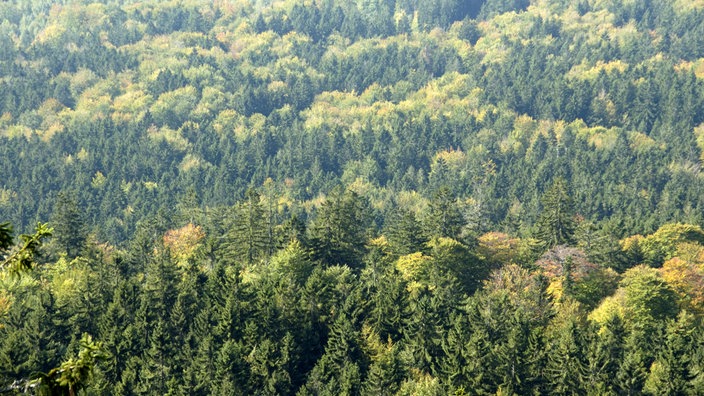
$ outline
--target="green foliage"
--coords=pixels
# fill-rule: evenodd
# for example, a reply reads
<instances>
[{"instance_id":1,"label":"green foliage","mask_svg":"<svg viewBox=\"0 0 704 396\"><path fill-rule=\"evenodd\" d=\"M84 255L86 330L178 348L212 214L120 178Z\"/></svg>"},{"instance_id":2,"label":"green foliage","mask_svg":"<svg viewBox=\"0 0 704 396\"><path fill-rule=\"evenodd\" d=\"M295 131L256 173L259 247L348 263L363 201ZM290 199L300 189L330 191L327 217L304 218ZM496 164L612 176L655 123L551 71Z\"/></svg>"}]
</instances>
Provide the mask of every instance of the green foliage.
<instances>
[{"instance_id":1,"label":"green foliage","mask_svg":"<svg viewBox=\"0 0 704 396\"><path fill-rule=\"evenodd\" d=\"M42 395L74 395L84 388L91 378L94 366L100 361L107 358L107 354L104 352L102 343L93 341L90 335L84 334L80 341L80 350L76 358L71 358L61 363L59 367L53 369L46 374L39 374L37 381L37 394Z\"/></svg>"},{"instance_id":2,"label":"green foliage","mask_svg":"<svg viewBox=\"0 0 704 396\"><path fill-rule=\"evenodd\" d=\"M704 232L699 226L687 224L666 224L661 227L654 233L640 240L638 244L638 248L643 256L644 263L654 267L660 267L666 261L675 256L679 244L687 242L694 242L700 244L704 244Z\"/></svg>"},{"instance_id":3,"label":"green foliage","mask_svg":"<svg viewBox=\"0 0 704 396\"><path fill-rule=\"evenodd\" d=\"M81 250L84 246L87 235L82 213L75 198L72 198L66 194L60 193L57 198L56 204L52 218L52 224L55 231L54 241L61 252L66 254L71 259L77 257Z\"/></svg>"},{"instance_id":4,"label":"green foliage","mask_svg":"<svg viewBox=\"0 0 704 396\"><path fill-rule=\"evenodd\" d=\"M543 241L548 248L564 244L572 244L574 240L575 225L574 218L574 210L572 206L572 201L568 193L566 182L563 178L558 178L542 197L541 201L543 209L537 222L537 238Z\"/></svg>"},{"instance_id":5,"label":"green foliage","mask_svg":"<svg viewBox=\"0 0 704 396\"><path fill-rule=\"evenodd\" d=\"M701 1L438 0L159 2L43 2L20 0L0 4L0 216L24 231L41 219L50 219L55 238L43 246L52 230L43 223L16 243L9 223L0 224L0 393L21 393L31 373L46 372L43 384L64 393L108 394L427 394L704 394L704 354L699 291L704 203L700 168L704 117L704 26ZM99 343L79 339L81 333L97 334L109 356L99 363Z\"/></svg>"},{"instance_id":6,"label":"green foliage","mask_svg":"<svg viewBox=\"0 0 704 396\"><path fill-rule=\"evenodd\" d=\"M311 229L311 243L315 258L329 265L338 264L344 264L354 268L359 267L366 250L366 245L368 237L368 229L370 225L369 206L368 201L351 190L347 190L343 192L338 191L333 193L323 204L317 217Z\"/></svg>"},{"instance_id":7,"label":"green foliage","mask_svg":"<svg viewBox=\"0 0 704 396\"><path fill-rule=\"evenodd\" d=\"M625 293L625 306L628 323L639 329L652 331L654 324L665 319L673 318L678 313L676 295L672 289L655 270L640 266L627 271L621 283Z\"/></svg>"},{"instance_id":8,"label":"green foliage","mask_svg":"<svg viewBox=\"0 0 704 396\"><path fill-rule=\"evenodd\" d=\"M10 248L13 242L12 229L10 222L0 223L0 251L5 251Z\"/></svg>"},{"instance_id":9,"label":"green foliage","mask_svg":"<svg viewBox=\"0 0 704 396\"><path fill-rule=\"evenodd\" d=\"M226 236L225 248L227 249L225 256L230 259L232 263L240 262L252 265L258 258L263 258L268 250L267 243L264 213L264 209L260 201L260 195L254 190L248 190L245 202L238 206L235 213L232 227Z\"/></svg>"},{"instance_id":10,"label":"green foliage","mask_svg":"<svg viewBox=\"0 0 704 396\"><path fill-rule=\"evenodd\" d=\"M439 237L459 239L460 233L465 221L450 190L447 186L442 186L434 193L432 198L429 203L429 208L427 216L425 220L426 233L431 237Z\"/></svg>"},{"instance_id":11,"label":"green foliage","mask_svg":"<svg viewBox=\"0 0 704 396\"><path fill-rule=\"evenodd\" d=\"M6 248L0 249L2 261L0 263L0 270L8 270L12 273L17 274L31 269L34 263L34 257L37 251L42 244L42 240L51 236L53 232L53 228L49 228L47 224L37 223L36 232L30 235L26 234L20 235L21 244L17 248L6 253ZM9 237L9 230L11 229L9 226L4 229L8 232L7 236Z\"/></svg>"}]
</instances>

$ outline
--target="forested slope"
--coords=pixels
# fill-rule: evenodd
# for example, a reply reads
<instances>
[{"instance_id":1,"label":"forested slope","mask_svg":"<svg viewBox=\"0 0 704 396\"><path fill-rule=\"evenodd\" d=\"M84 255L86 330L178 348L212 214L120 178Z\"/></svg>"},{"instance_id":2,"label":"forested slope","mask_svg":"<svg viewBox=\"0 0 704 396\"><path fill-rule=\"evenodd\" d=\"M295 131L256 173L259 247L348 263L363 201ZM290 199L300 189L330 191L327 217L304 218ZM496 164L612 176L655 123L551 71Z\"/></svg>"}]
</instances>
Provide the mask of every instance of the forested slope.
<instances>
[{"instance_id":1,"label":"forested slope","mask_svg":"<svg viewBox=\"0 0 704 396\"><path fill-rule=\"evenodd\" d=\"M0 2L0 218L25 231L40 221L49 221L55 236L35 255L36 267L19 275L0 267L0 388L49 370L76 353L84 332L103 343L110 358L97 364L88 394L641 394L704 394L704 293L704 201L701 165L704 147L704 3L700 1L528 0L192 1L11 1ZM2 242L0 259L11 257L13 244Z\"/></svg>"}]
</instances>

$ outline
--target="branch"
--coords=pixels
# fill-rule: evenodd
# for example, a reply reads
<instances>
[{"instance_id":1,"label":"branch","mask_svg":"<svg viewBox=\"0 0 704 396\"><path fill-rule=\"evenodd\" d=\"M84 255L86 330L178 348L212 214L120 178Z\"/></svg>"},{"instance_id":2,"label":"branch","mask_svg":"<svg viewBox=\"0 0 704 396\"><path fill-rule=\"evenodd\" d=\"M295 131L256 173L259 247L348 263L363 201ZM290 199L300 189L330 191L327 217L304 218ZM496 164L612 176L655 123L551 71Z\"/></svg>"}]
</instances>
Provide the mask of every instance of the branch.
<instances>
[{"instance_id":1,"label":"branch","mask_svg":"<svg viewBox=\"0 0 704 396\"><path fill-rule=\"evenodd\" d=\"M8 268L11 273L17 273L32 269L34 255L36 251L41 245L43 239L51 236L53 231L46 223L37 223L36 231L33 235L24 234L20 235L21 242L21 247L7 257L4 261L0 262L0 270ZM8 230L9 223L6 227L7 222L0 225L0 230Z\"/></svg>"}]
</instances>

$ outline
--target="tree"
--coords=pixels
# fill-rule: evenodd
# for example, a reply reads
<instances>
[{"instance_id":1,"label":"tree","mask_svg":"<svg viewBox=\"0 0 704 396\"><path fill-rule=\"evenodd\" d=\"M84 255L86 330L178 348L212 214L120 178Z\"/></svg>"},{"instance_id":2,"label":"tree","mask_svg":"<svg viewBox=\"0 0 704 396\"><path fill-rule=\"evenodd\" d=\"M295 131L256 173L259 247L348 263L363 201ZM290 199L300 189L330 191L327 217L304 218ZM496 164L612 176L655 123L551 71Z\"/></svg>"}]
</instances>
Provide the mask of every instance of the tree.
<instances>
[{"instance_id":1,"label":"tree","mask_svg":"<svg viewBox=\"0 0 704 396\"><path fill-rule=\"evenodd\" d=\"M51 223L55 231L54 241L62 251L66 254L70 260L78 256L86 243L87 231L82 213L78 206L77 200L62 192L58 194Z\"/></svg>"},{"instance_id":2,"label":"tree","mask_svg":"<svg viewBox=\"0 0 704 396\"><path fill-rule=\"evenodd\" d=\"M14 250L10 250L12 243L12 226L8 223L0 223L0 260L0 271L8 269L11 273L15 274L32 269L34 255L42 244L44 239L52 235L53 229L42 223L37 224L35 233L31 235L20 235L21 245Z\"/></svg>"},{"instance_id":3,"label":"tree","mask_svg":"<svg viewBox=\"0 0 704 396\"><path fill-rule=\"evenodd\" d=\"M420 223L417 220L415 214L411 211L403 209L398 209L388 216L384 229L384 233L394 254L401 255L406 255L422 250L427 241Z\"/></svg>"},{"instance_id":4,"label":"tree","mask_svg":"<svg viewBox=\"0 0 704 396\"><path fill-rule=\"evenodd\" d=\"M566 181L562 178L558 178L543 196L541 200L543 208L536 225L537 228L536 237L544 242L547 248L563 244L572 244L574 241L573 237L575 229L574 215L574 211L571 198L568 194Z\"/></svg>"},{"instance_id":5,"label":"tree","mask_svg":"<svg viewBox=\"0 0 704 396\"><path fill-rule=\"evenodd\" d=\"M568 303L562 306L548 335L547 363L545 369L545 374L549 387L554 394L581 394L583 390L583 381L587 366L585 349L584 330L581 319L573 304Z\"/></svg>"},{"instance_id":6,"label":"tree","mask_svg":"<svg viewBox=\"0 0 704 396\"><path fill-rule=\"evenodd\" d=\"M47 374L41 373L37 374L34 380L24 385L16 385L26 382L22 380L14 383L17 387L13 390L26 392L28 388L36 387L38 395L74 395L89 383L96 363L108 357L101 342L93 342L92 337L84 333L79 344L81 348L77 358L71 358L61 363L59 367L53 368ZM53 230L43 223L38 223L35 234L19 236L22 242L14 251L8 252L11 245L11 226L7 223L0 223L0 271L8 270L16 274L31 269L35 252L41 245L44 238L51 236ZM51 334L49 329L43 324L39 324L42 334ZM41 348L42 345L33 344L34 348ZM40 301L40 310L43 310L42 304ZM31 317L24 319L31 321ZM31 340L32 335L28 335Z\"/></svg>"},{"instance_id":7,"label":"tree","mask_svg":"<svg viewBox=\"0 0 704 396\"><path fill-rule=\"evenodd\" d=\"M429 208L424 223L429 237L442 237L455 239L459 239L460 234L465 223L464 217L458 207L456 201L452 195L448 186L442 186L434 193L432 198L429 203Z\"/></svg>"},{"instance_id":8,"label":"tree","mask_svg":"<svg viewBox=\"0 0 704 396\"><path fill-rule=\"evenodd\" d=\"M657 357L651 366L650 374L646 380L644 390L647 394L658 395L678 395L691 394L691 381L693 377L691 369L692 352L695 348L694 332L696 327L694 316L683 310L676 320L669 320L662 340L662 344Z\"/></svg>"},{"instance_id":9,"label":"tree","mask_svg":"<svg viewBox=\"0 0 704 396\"><path fill-rule=\"evenodd\" d=\"M254 263L256 259L262 258L267 251L267 228L264 215L264 209L261 203L259 193L253 189L249 189L246 194L245 201L236 206L236 211L233 225L226 235L226 243L227 255L234 258L235 261L241 260L245 263L250 265Z\"/></svg>"},{"instance_id":10,"label":"tree","mask_svg":"<svg viewBox=\"0 0 704 396\"><path fill-rule=\"evenodd\" d=\"M329 265L340 264L345 264L353 268L358 268L362 263L362 259L366 252L367 234L371 221L369 214L369 205L368 201L355 192L350 190L342 191L338 190L332 192L320 208L320 211L311 228L311 243L314 257Z\"/></svg>"},{"instance_id":11,"label":"tree","mask_svg":"<svg viewBox=\"0 0 704 396\"><path fill-rule=\"evenodd\" d=\"M96 363L107 358L107 354L105 353L101 342L94 342L89 334L84 334L81 339L80 344L81 348L76 358L71 358L61 363L60 366L51 370L46 374L39 374L39 378L36 381L38 385L37 390L37 395L56 396L74 396L89 383Z\"/></svg>"},{"instance_id":12,"label":"tree","mask_svg":"<svg viewBox=\"0 0 704 396\"><path fill-rule=\"evenodd\" d=\"M656 270L643 266L639 266L631 269L625 273L620 285L624 290L624 302L627 321L627 325L635 329L642 330L647 333L649 337L654 337L653 333L664 320L674 318L678 312L676 292L665 281Z\"/></svg>"}]
</instances>

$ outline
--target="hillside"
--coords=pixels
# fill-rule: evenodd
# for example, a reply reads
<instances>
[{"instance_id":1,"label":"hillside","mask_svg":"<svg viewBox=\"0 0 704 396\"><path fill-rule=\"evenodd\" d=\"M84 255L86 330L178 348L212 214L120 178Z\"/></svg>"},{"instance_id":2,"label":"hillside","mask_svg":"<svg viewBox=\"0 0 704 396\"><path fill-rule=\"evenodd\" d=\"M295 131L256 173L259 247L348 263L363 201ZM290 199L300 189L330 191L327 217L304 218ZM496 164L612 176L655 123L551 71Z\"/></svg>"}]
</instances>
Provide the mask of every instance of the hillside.
<instances>
[{"instance_id":1,"label":"hillside","mask_svg":"<svg viewBox=\"0 0 704 396\"><path fill-rule=\"evenodd\" d=\"M704 394L703 326L704 232L704 2L697 0L504 0L128 1L9 1L0 2L0 221L14 225L14 236L47 221L54 233L18 271L8 225L0 224L0 390L76 355L84 332L102 343L109 359L98 363L85 394L568 394Z\"/></svg>"}]
</instances>

